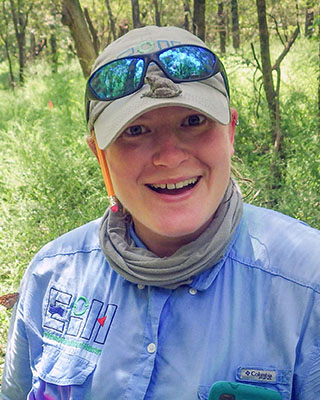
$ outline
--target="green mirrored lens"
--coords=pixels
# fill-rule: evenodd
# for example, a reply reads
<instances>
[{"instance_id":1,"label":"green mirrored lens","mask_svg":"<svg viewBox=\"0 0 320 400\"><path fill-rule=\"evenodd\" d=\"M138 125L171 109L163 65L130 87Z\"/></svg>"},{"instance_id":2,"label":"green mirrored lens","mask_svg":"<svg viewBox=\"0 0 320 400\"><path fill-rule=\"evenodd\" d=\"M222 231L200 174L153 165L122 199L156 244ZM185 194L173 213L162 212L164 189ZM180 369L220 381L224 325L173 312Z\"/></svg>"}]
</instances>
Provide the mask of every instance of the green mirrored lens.
<instances>
[{"instance_id":1,"label":"green mirrored lens","mask_svg":"<svg viewBox=\"0 0 320 400\"><path fill-rule=\"evenodd\" d=\"M89 84L93 92L102 100L110 100L127 95L137 90L142 78L144 67L144 61L142 58L133 57L129 58L114 61L104 66L95 72L89 80Z\"/></svg>"},{"instance_id":2,"label":"green mirrored lens","mask_svg":"<svg viewBox=\"0 0 320 400\"><path fill-rule=\"evenodd\" d=\"M209 51L203 48L193 46L181 46L167 50L159 55L159 59L168 73L174 78L184 80L203 79L212 75L214 71L216 60L215 55Z\"/></svg>"}]
</instances>

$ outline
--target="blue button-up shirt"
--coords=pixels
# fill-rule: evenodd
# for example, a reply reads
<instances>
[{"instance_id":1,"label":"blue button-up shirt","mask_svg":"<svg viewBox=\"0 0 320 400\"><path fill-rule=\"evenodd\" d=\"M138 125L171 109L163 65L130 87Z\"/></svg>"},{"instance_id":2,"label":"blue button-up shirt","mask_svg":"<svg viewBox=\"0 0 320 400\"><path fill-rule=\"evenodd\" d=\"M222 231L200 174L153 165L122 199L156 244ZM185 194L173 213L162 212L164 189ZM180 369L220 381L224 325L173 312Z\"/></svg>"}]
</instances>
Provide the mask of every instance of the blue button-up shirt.
<instances>
[{"instance_id":1,"label":"blue button-up shirt","mask_svg":"<svg viewBox=\"0 0 320 400\"><path fill-rule=\"evenodd\" d=\"M110 268L101 250L98 239L99 221L94 221L67 234L45 246L34 259L26 273L21 286L19 301L11 323L2 388L3 399L72 400L143 400L186 400L207 399L211 385L217 381L224 380L261 386L279 392L284 400L320 400L320 232L291 218L272 211L245 205L243 217L223 259L216 265L196 277L190 286L183 286L173 290L137 285L127 281Z\"/></svg>"}]
</instances>

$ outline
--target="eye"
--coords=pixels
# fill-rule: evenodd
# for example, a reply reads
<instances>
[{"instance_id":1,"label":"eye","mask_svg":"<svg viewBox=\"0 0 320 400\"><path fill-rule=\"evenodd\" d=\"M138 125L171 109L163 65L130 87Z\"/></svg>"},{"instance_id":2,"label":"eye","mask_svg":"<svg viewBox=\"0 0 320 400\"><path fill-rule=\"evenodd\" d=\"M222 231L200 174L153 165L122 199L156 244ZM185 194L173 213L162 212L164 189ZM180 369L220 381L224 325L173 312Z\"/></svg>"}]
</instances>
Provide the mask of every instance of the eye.
<instances>
[{"instance_id":1,"label":"eye","mask_svg":"<svg viewBox=\"0 0 320 400\"><path fill-rule=\"evenodd\" d=\"M201 114L193 114L195 115L190 115L183 120L182 125L183 126L198 126L202 124L206 121L206 117Z\"/></svg>"},{"instance_id":2,"label":"eye","mask_svg":"<svg viewBox=\"0 0 320 400\"><path fill-rule=\"evenodd\" d=\"M122 135L130 137L133 137L138 136L147 132L148 131L147 128L142 125L134 125L127 128L123 131Z\"/></svg>"}]
</instances>

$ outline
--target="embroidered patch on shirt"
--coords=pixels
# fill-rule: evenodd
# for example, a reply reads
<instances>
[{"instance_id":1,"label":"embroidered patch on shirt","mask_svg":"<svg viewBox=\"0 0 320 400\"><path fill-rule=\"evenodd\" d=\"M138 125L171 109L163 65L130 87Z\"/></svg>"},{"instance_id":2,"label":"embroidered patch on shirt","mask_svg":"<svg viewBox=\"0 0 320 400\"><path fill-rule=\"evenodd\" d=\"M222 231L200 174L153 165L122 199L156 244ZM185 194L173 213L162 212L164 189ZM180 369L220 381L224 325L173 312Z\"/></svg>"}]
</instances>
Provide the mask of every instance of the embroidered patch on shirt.
<instances>
[{"instance_id":1,"label":"embroidered patch on shirt","mask_svg":"<svg viewBox=\"0 0 320 400\"><path fill-rule=\"evenodd\" d=\"M276 383L277 381L277 371L272 369L268 369L250 368L240 367L237 371L237 380L251 382L261 382Z\"/></svg>"},{"instance_id":2,"label":"embroidered patch on shirt","mask_svg":"<svg viewBox=\"0 0 320 400\"><path fill-rule=\"evenodd\" d=\"M77 348L100 355L102 350L101 347L105 344L118 307L116 304L108 303L96 298L89 299L82 295L73 294L55 287L51 286L48 291L43 318L44 337L50 341L56 343L60 343L66 346Z\"/></svg>"}]
</instances>

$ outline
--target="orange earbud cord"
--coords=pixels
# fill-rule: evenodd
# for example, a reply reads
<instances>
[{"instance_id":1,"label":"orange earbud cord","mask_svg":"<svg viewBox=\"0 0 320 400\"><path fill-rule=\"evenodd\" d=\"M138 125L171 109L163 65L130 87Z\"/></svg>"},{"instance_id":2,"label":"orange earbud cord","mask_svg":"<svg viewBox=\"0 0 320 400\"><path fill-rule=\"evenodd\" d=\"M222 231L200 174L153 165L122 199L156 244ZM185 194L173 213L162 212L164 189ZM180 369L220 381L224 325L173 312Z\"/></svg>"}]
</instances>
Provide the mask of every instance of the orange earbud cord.
<instances>
[{"instance_id":1,"label":"orange earbud cord","mask_svg":"<svg viewBox=\"0 0 320 400\"><path fill-rule=\"evenodd\" d=\"M118 206L110 175L109 169L107 163L104 152L100 149L97 143L94 131L92 131L92 137L93 137L96 149L99 162L101 168L108 197L110 205L111 211L116 212L118 211Z\"/></svg>"}]
</instances>

